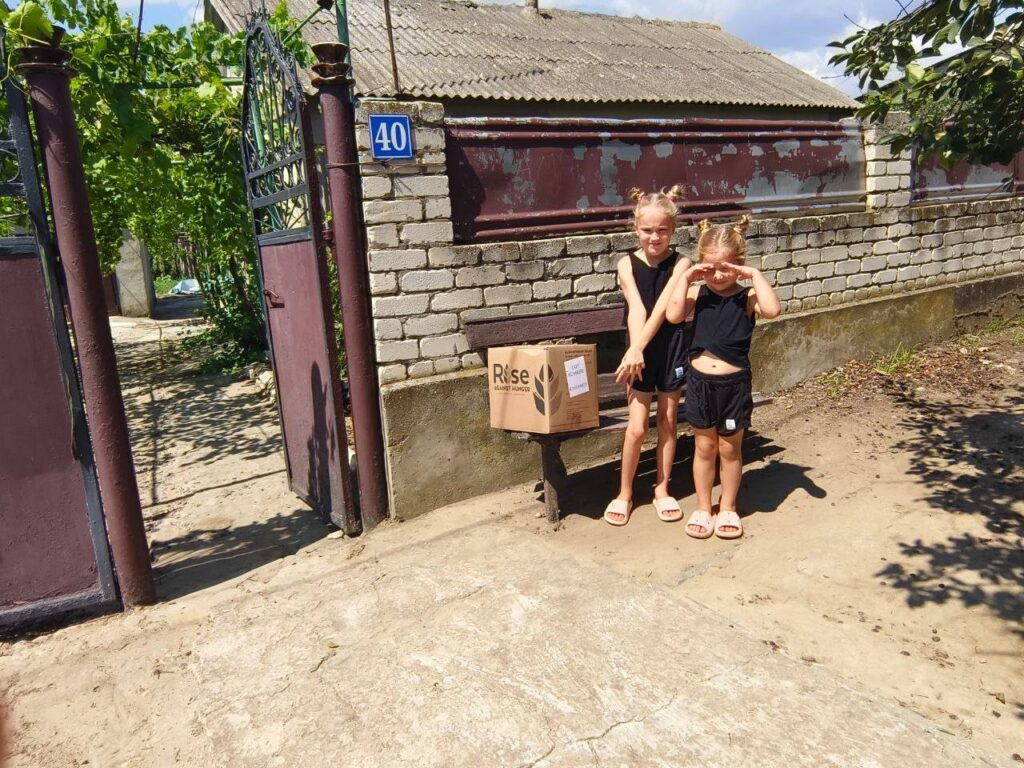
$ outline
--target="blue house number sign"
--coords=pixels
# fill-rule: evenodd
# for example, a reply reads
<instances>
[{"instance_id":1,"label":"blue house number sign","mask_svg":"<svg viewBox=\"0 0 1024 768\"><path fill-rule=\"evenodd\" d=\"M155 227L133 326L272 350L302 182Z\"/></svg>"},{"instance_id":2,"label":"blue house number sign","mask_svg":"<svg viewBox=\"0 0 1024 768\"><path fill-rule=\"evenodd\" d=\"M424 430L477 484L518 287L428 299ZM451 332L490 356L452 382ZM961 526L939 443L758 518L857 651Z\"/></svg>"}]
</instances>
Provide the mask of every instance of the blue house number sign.
<instances>
[{"instance_id":1,"label":"blue house number sign","mask_svg":"<svg viewBox=\"0 0 1024 768\"><path fill-rule=\"evenodd\" d=\"M382 160L412 159L413 151L409 117L405 115L371 114L369 118L369 128L371 140L371 152L374 159Z\"/></svg>"}]
</instances>

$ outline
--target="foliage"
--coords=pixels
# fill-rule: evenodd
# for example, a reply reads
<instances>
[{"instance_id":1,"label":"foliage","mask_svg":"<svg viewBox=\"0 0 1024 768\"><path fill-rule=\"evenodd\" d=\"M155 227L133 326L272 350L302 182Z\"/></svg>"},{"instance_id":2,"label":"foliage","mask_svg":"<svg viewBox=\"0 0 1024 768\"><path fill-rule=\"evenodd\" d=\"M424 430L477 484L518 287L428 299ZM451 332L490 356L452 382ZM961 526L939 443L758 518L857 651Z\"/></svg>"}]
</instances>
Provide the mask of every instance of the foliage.
<instances>
[{"instance_id":1,"label":"foliage","mask_svg":"<svg viewBox=\"0 0 1024 768\"><path fill-rule=\"evenodd\" d=\"M12 11L8 11L5 5L0 10L0 19L2 19L11 39L19 44L47 44L52 40L54 32L53 25L45 15L43 8L33 0L27 0L19 5Z\"/></svg>"},{"instance_id":2,"label":"foliage","mask_svg":"<svg viewBox=\"0 0 1024 768\"><path fill-rule=\"evenodd\" d=\"M896 349L888 355L876 359L873 366L875 371L886 376L894 376L911 368L920 349L919 345L909 346L900 341Z\"/></svg>"},{"instance_id":3,"label":"foliage","mask_svg":"<svg viewBox=\"0 0 1024 768\"><path fill-rule=\"evenodd\" d=\"M167 295L174 286L179 280L179 278L167 275L156 275L153 280L155 293L159 296Z\"/></svg>"},{"instance_id":4,"label":"foliage","mask_svg":"<svg viewBox=\"0 0 1024 768\"><path fill-rule=\"evenodd\" d=\"M251 224L244 185L240 153L241 93L223 74L238 70L244 51L243 35L225 35L206 22L175 30L159 25L139 36L132 18L120 11L116 0L42 0L53 21L70 30L62 45L73 53L72 66L80 73L71 86L101 261L106 273L114 268L125 229L147 244L158 273L182 261L182 244L188 245L184 259L201 285L211 329L202 340L222 347L231 368L263 356L264 339ZM272 14L271 23L282 35L294 28L283 2ZM309 51L298 35L288 45L301 61L309 60Z\"/></svg>"},{"instance_id":5,"label":"foliage","mask_svg":"<svg viewBox=\"0 0 1024 768\"><path fill-rule=\"evenodd\" d=\"M985 351L982 345L986 343L992 343L988 337L998 334L1004 334L1012 344L1024 344L1024 314L1008 318L998 318L991 320L980 327L973 333L964 334L958 338L957 342L959 346L972 351Z\"/></svg>"},{"instance_id":6,"label":"foliage","mask_svg":"<svg viewBox=\"0 0 1024 768\"><path fill-rule=\"evenodd\" d=\"M935 152L946 167L961 159L983 164L1008 163L1024 145L1024 4L1021 0L926 0L895 20L856 33L831 45L842 50L830 62L843 65L846 74L859 77L861 88L866 90L859 117L880 123L890 111L907 111L911 122L887 137L896 152L914 144L927 152ZM927 60L941 55L943 47L959 44L967 50L930 65Z\"/></svg>"}]
</instances>

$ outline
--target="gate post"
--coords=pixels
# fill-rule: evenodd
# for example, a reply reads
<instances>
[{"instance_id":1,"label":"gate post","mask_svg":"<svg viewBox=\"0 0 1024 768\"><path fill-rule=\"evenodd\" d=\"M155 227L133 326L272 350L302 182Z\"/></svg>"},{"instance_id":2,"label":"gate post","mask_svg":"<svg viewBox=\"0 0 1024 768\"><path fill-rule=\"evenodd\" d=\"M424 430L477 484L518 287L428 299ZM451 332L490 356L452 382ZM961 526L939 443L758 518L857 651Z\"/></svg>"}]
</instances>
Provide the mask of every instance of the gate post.
<instances>
[{"instance_id":1,"label":"gate post","mask_svg":"<svg viewBox=\"0 0 1024 768\"><path fill-rule=\"evenodd\" d=\"M379 394L373 349L372 320L368 302L369 289L360 228L361 220L356 184L359 179L349 75L350 66L344 61L348 48L340 43L320 43L312 46L319 62L313 68L318 75L312 83L319 91L324 127L329 195L332 215L333 251L338 271L345 346L349 377L362 519L367 526L373 526L387 517L386 487Z\"/></svg>"},{"instance_id":2,"label":"gate post","mask_svg":"<svg viewBox=\"0 0 1024 768\"><path fill-rule=\"evenodd\" d=\"M109 322L106 314L98 254L70 91L70 79L78 73L66 65L72 54L57 47L34 46L19 50L24 61L15 68L28 82L42 158L46 169L53 216L77 346L83 394L90 426L102 501L121 597L126 606L155 603L155 589Z\"/></svg>"}]
</instances>

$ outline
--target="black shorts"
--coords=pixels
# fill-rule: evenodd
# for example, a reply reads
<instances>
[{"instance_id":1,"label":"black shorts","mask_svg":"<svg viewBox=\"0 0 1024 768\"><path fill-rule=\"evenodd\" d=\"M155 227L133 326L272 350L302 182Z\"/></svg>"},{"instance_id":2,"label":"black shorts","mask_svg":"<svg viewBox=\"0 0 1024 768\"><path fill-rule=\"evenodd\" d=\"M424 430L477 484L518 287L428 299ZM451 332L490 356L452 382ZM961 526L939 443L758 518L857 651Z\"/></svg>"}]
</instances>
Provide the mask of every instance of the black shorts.
<instances>
[{"instance_id":1,"label":"black shorts","mask_svg":"<svg viewBox=\"0 0 1024 768\"><path fill-rule=\"evenodd\" d=\"M709 375L690 368L687 381L687 389L683 410L687 422L695 429L716 429L720 435L728 436L750 427L753 408L751 374L749 370L722 375Z\"/></svg>"},{"instance_id":2,"label":"black shorts","mask_svg":"<svg viewBox=\"0 0 1024 768\"><path fill-rule=\"evenodd\" d=\"M644 351L644 366L641 378L631 385L633 389L639 392L650 393L657 391L666 393L679 391L684 385L689 367L689 341L686 330L681 326L672 333L664 336L656 336Z\"/></svg>"}]
</instances>

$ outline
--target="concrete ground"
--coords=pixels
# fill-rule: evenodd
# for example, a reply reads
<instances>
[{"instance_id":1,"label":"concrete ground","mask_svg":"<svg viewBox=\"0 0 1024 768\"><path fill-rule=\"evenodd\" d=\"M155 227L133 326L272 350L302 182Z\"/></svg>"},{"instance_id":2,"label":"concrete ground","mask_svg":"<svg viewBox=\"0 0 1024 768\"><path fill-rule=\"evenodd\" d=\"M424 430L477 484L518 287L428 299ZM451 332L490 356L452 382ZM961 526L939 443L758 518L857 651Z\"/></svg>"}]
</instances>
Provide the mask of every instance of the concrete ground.
<instances>
[{"instance_id":1,"label":"concrete ground","mask_svg":"<svg viewBox=\"0 0 1024 768\"><path fill-rule=\"evenodd\" d=\"M615 479L614 463L575 474L568 518L558 531L546 527L533 486L508 489L347 540L332 534L286 490L274 415L247 382L179 375L190 366L170 342L184 326L131 323L117 331L140 480L163 603L0 645L0 684L12 708L13 766L794 766L1013 766L1021 761L1022 661L1021 459L1024 448L1024 403L1018 387L1024 344L1005 360L1014 371L992 372L993 388L966 399L926 393L910 404L875 394L829 400L814 390L787 393L758 414L758 432L749 439L743 501L747 536L737 543L692 541L678 524L658 523L645 499L624 530L604 525L598 514ZM684 507L692 506L687 441L682 440L675 479Z\"/></svg>"}]
</instances>

